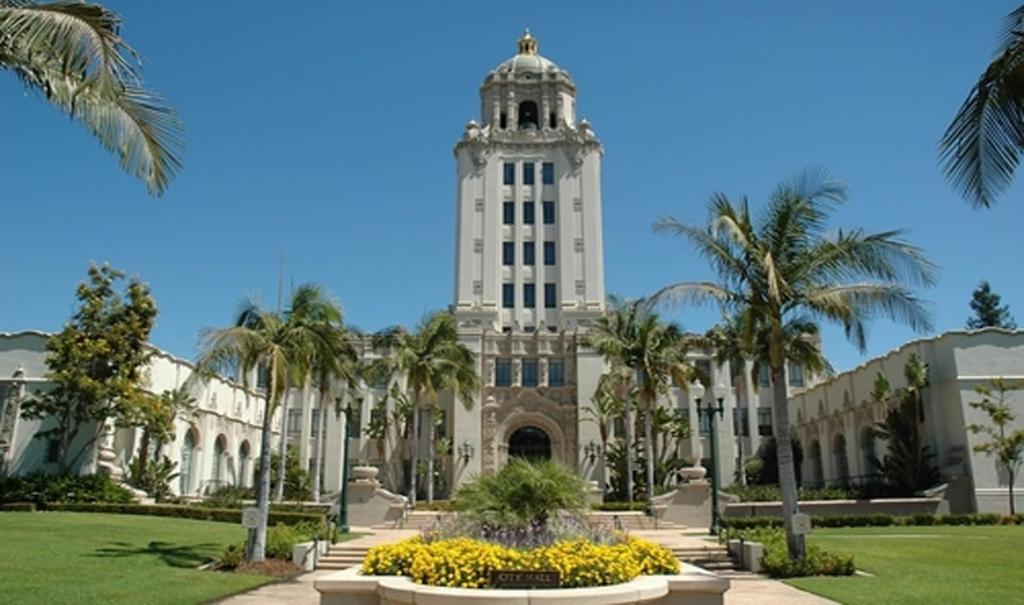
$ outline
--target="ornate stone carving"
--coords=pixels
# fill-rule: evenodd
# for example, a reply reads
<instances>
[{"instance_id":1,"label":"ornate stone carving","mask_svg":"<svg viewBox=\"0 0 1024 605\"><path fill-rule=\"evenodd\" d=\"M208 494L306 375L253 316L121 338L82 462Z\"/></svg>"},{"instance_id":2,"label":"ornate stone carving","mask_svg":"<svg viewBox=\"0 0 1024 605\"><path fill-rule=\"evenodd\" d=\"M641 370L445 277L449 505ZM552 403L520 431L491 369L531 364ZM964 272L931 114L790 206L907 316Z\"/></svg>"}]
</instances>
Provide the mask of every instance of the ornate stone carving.
<instances>
[{"instance_id":1,"label":"ornate stone carving","mask_svg":"<svg viewBox=\"0 0 1024 605\"><path fill-rule=\"evenodd\" d=\"M0 399L0 473L5 473L12 444L13 444L15 427L20 411L20 404L24 397L25 373L20 364L12 376L12 380L8 385L2 399Z\"/></svg>"}]
</instances>

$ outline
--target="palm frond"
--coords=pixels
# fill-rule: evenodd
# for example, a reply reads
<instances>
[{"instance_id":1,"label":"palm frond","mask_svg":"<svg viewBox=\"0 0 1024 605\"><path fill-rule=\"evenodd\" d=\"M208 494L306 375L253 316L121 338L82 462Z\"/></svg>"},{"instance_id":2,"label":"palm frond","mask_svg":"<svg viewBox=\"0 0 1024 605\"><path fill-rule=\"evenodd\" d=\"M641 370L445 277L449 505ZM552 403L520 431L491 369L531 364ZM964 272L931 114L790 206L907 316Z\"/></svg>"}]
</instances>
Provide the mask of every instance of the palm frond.
<instances>
[{"instance_id":1,"label":"palm frond","mask_svg":"<svg viewBox=\"0 0 1024 605\"><path fill-rule=\"evenodd\" d=\"M0 68L12 69L26 85L40 91L54 104L85 125L107 150L118 155L122 168L131 175L144 181L150 193L159 196L165 191L170 181L181 170L184 145L183 124L173 109L158 95L143 88L136 65L138 57L119 35L120 18L100 5L81 3L34 4L26 2L0 2Z\"/></svg>"},{"instance_id":2,"label":"palm frond","mask_svg":"<svg viewBox=\"0 0 1024 605\"><path fill-rule=\"evenodd\" d=\"M1021 7L1008 16L1000 50L970 92L940 140L939 157L946 177L963 196L975 207L990 207L998 195L1009 186L1020 160L1021 147L1024 142L1024 13Z\"/></svg>"}]
</instances>

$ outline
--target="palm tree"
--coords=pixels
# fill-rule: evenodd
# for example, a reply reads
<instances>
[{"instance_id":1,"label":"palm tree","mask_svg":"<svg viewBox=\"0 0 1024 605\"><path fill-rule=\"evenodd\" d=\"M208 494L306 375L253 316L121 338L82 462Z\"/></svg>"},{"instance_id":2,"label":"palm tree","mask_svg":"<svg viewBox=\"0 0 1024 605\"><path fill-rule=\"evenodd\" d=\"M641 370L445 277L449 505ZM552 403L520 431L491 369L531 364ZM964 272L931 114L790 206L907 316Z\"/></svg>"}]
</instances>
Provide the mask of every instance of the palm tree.
<instances>
[{"instance_id":1,"label":"palm tree","mask_svg":"<svg viewBox=\"0 0 1024 605\"><path fill-rule=\"evenodd\" d=\"M647 499L650 506L654 493L654 456L652 426L652 414L659 398L668 392L671 384L686 390L691 382L697 378L696 372L686 359L687 346L683 335L678 326L661 322L657 315L647 310L642 301L619 301L611 299L611 311L599 320L587 335L587 344L614 366L626 368L635 376L638 407L643 419L646 471Z\"/></svg>"},{"instance_id":2,"label":"palm tree","mask_svg":"<svg viewBox=\"0 0 1024 605\"><path fill-rule=\"evenodd\" d=\"M829 213L846 200L846 187L820 170L807 170L774 189L762 214L753 219L745 198L735 203L719 192L712 196L708 204L709 219L706 228L687 224L665 216L654 225L655 231L683 238L693 245L718 274L719 281L679 283L665 287L652 297L653 302L695 303L716 302L727 315L741 316L744 348L757 352L755 359L768 363L772 386L780 483L790 556L803 556L803 543L792 531L792 515L798 512L784 365L795 341L786 335L807 331L807 325L821 319L842 324L848 336L862 351L866 346L866 323L879 314L903 322L922 332L932 329L929 314L922 303L905 284L932 286L937 270L919 249L902 240L902 231L867 233L861 229L825 234ZM801 329L787 330L787 325L803 325Z\"/></svg>"},{"instance_id":3,"label":"palm tree","mask_svg":"<svg viewBox=\"0 0 1024 605\"><path fill-rule=\"evenodd\" d=\"M308 371L318 391L317 424L314 434L314 453L312 466L310 470L313 476L313 500L319 501L321 489L320 468L323 451L323 444L326 412L331 395L332 384L336 381L344 385L350 390L357 387L360 377L360 360L350 334L343 324L343 313L340 303L329 296L320 286L313 284L303 284L293 294L287 320L296 326L303 326L308 332L312 347L308 361ZM282 467L279 471L279 477L285 477ZM279 481L278 486L283 491L283 481Z\"/></svg>"},{"instance_id":4,"label":"palm tree","mask_svg":"<svg viewBox=\"0 0 1024 605\"><path fill-rule=\"evenodd\" d=\"M272 424L274 411L285 394L288 375L309 356L309 344L304 335L296 332L280 314L265 310L253 301L247 300L240 306L236 321L228 328L202 330L198 365L201 371L227 374L238 371L247 387L249 377L255 369L266 370L269 379L260 435L259 470L256 476L256 505L260 512L260 518L248 554L249 561L263 561L266 548L266 525L270 507L270 440L273 430ZM282 433L281 440L287 440L287 435Z\"/></svg>"},{"instance_id":5,"label":"palm tree","mask_svg":"<svg viewBox=\"0 0 1024 605\"><path fill-rule=\"evenodd\" d=\"M119 36L121 18L101 5L73 2L36 3L23 0L0 0L0 70L10 70L29 88L40 92L53 104L85 125L106 149L117 154L124 171L144 181L151 195L161 195L180 168L183 148L183 125L174 111L156 93L143 89L137 53Z\"/></svg>"},{"instance_id":6,"label":"palm tree","mask_svg":"<svg viewBox=\"0 0 1024 605\"><path fill-rule=\"evenodd\" d=\"M375 346L389 350L390 354L377 362L372 373L384 372L403 375L407 389L412 392L412 425L411 470L409 484L409 498L412 505L416 504L416 477L419 460L418 439L421 412L432 411L438 402L438 393L449 389L468 406L472 405L474 391L479 387L474 354L458 341L457 327L453 316L446 312L436 312L423 319L415 332L410 332L401 327L391 328L375 336ZM430 422L428 428L427 473L427 501L432 503L434 490L435 422Z\"/></svg>"},{"instance_id":7,"label":"palm tree","mask_svg":"<svg viewBox=\"0 0 1024 605\"><path fill-rule=\"evenodd\" d=\"M940 156L946 176L975 207L989 207L994 203L995 197L1009 185L1019 162L1024 139L1024 6L1020 6L1006 17L1003 35L996 55L970 92L940 141Z\"/></svg>"},{"instance_id":8,"label":"palm tree","mask_svg":"<svg viewBox=\"0 0 1024 605\"><path fill-rule=\"evenodd\" d=\"M635 426L632 415L636 393L636 373L625 364L625 349L633 339L636 320L637 307L635 303L610 295L608 299L608 311L600 317L584 339L584 344L601 354L611 367L599 380L597 392L604 397L613 397L622 402L622 413L624 429L622 453L625 463L625 493L627 501L632 502L634 494L634 475L632 449Z\"/></svg>"},{"instance_id":9,"label":"palm tree","mask_svg":"<svg viewBox=\"0 0 1024 605\"><path fill-rule=\"evenodd\" d=\"M607 454L611 431L615 420L624 415L628 398L620 397L620 388L616 383L617 373L605 373L599 379L592 401L593 405L585 407L582 411L590 416L583 420L593 422L597 425L601 444L601 469L607 468Z\"/></svg>"}]
</instances>

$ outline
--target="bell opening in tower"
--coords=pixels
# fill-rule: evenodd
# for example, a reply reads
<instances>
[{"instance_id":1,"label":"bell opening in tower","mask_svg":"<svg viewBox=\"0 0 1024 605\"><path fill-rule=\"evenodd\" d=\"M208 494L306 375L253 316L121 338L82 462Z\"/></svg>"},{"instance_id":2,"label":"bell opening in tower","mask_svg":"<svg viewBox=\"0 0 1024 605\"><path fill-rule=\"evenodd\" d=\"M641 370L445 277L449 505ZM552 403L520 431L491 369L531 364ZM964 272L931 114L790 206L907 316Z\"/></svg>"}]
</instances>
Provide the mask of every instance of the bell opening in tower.
<instances>
[{"instance_id":1,"label":"bell opening in tower","mask_svg":"<svg viewBox=\"0 0 1024 605\"><path fill-rule=\"evenodd\" d=\"M539 126L538 108L536 102L527 100L520 103L518 113L518 128L521 130L536 130Z\"/></svg>"}]
</instances>

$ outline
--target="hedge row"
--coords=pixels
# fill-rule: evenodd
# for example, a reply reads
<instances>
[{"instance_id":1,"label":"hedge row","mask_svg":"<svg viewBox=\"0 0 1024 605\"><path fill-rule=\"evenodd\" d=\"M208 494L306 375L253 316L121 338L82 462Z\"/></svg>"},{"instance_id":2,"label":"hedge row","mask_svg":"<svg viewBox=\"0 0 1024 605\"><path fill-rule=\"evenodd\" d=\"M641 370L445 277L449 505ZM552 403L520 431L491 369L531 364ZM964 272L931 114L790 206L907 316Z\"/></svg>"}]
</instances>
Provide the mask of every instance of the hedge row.
<instances>
[{"instance_id":1,"label":"hedge row","mask_svg":"<svg viewBox=\"0 0 1024 605\"><path fill-rule=\"evenodd\" d=\"M241 514L239 509L222 509L192 506L151 504L66 503L68 504L48 504L45 510L56 511L147 515L233 523L237 524L241 523ZM324 522L324 515L313 513L270 511L268 524L272 526L277 524L294 525L305 523L318 524Z\"/></svg>"},{"instance_id":2,"label":"hedge row","mask_svg":"<svg viewBox=\"0 0 1024 605\"><path fill-rule=\"evenodd\" d=\"M646 511L647 507L646 502L638 502L610 501L591 505L592 510L611 512L640 511Z\"/></svg>"},{"instance_id":3,"label":"hedge row","mask_svg":"<svg viewBox=\"0 0 1024 605\"><path fill-rule=\"evenodd\" d=\"M1005 516L994 513L977 513L946 515L936 515L920 514L908 516L897 516L881 513L860 515L833 515L811 516L812 527L860 527L885 526L970 525L1024 524L1024 514ZM751 517L747 518L726 518L722 520L723 527L738 530L762 528L775 528L784 526L782 518L776 517Z\"/></svg>"},{"instance_id":4,"label":"hedge row","mask_svg":"<svg viewBox=\"0 0 1024 605\"><path fill-rule=\"evenodd\" d=\"M7 512L35 512L37 509L35 504L30 502L21 502L19 503L10 503L0 504L0 511Z\"/></svg>"}]
</instances>

